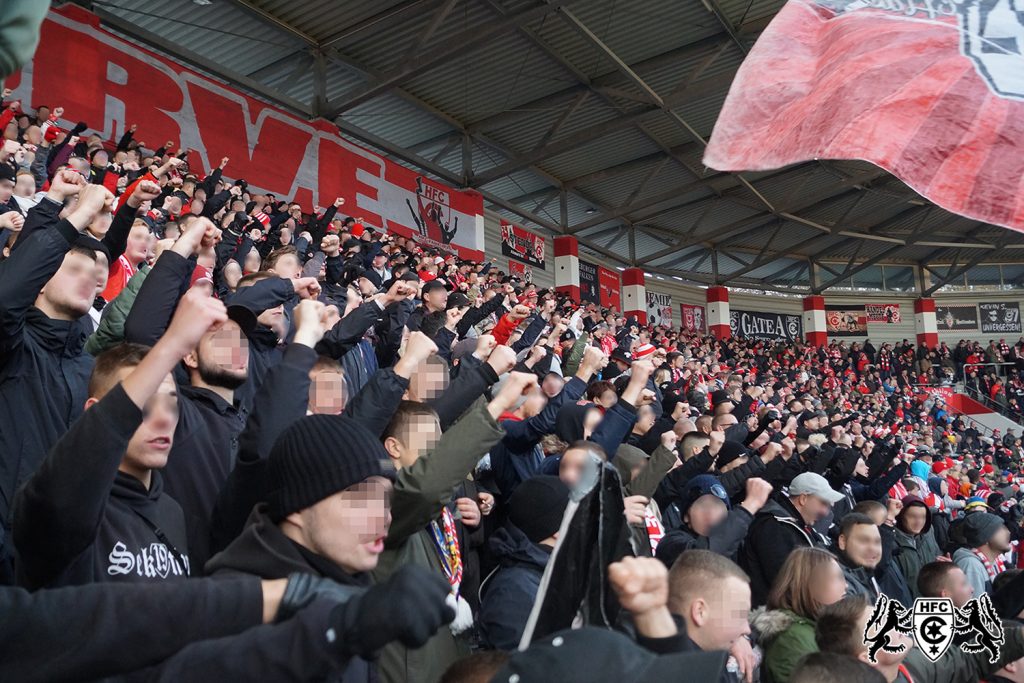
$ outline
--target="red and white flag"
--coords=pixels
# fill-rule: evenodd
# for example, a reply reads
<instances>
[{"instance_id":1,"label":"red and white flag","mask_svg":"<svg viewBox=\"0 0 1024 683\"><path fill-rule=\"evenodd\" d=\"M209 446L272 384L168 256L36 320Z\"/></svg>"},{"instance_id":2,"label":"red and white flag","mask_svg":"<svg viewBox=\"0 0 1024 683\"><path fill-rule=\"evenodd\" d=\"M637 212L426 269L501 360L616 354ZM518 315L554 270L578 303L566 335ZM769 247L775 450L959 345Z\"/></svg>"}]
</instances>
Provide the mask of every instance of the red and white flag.
<instances>
[{"instance_id":1,"label":"red and white flag","mask_svg":"<svg viewBox=\"0 0 1024 683\"><path fill-rule=\"evenodd\" d=\"M936 204L967 217L1024 231L1024 0L789 0L763 33L737 73L704 156L705 165L722 171L767 170L813 159L863 159L881 166Z\"/></svg>"}]
</instances>

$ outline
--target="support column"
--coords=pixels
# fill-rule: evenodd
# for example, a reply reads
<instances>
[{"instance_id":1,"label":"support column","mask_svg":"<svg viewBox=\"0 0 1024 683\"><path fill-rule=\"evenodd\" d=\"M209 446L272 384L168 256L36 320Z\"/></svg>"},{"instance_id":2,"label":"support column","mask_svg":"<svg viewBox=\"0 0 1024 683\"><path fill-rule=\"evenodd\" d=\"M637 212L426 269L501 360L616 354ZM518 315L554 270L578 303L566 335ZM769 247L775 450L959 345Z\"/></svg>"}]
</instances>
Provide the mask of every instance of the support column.
<instances>
[{"instance_id":1,"label":"support column","mask_svg":"<svg viewBox=\"0 0 1024 683\"><path fill-rule=\"evenodd\" d=\"M929 348L934 348L938 346L938 336L935 300L930 298L921 298L914 301L915 324L917 335L917 345Z\"/></svg>"},{"instance_id":2,"label":"support column","mask_svg":"<svg viewBox=\"0 0 1024 683\"><path fill-rule=\"evenodd\" d=\"M731 337L731 321L728 289L723 286L713 286L706 289L707 314L709 333L718 339L727 339Z\"/></svg>"},{"instance_id":3,"label":"support column","mask_svg":"<svg viewBox=\"0 0 1024 683\"><path fill-rule=\"evenodd\" d=\"M812 346L819 347L827 344L827 327L824 298L823 296L808 296L803 299L803 323L804 335L806 343Z\"/></svg>"},{"instance_id":4,"label":"support column","mask_svg":"<svg viewBox=\"0 0 1024 683\"><path fill-rule=\"evenodd\" d=\"M577 239L573 236L556 236L554 240L554 278L556 291L567 294L573 302L580 303L580 289L578 245Z\"/></svg>"},{"instance_id":5,"label":"support column","mask_svg":"<svg viewBox=\"0 0 1024 683\"><path fill-rule=\"evenodd\" d=\"M646 325L646 300L645 277L644 271L640 268L626 268L622 274L622 305L624 316L628 318L634 318L642 325Z\"/></svg>"}]
</instances>

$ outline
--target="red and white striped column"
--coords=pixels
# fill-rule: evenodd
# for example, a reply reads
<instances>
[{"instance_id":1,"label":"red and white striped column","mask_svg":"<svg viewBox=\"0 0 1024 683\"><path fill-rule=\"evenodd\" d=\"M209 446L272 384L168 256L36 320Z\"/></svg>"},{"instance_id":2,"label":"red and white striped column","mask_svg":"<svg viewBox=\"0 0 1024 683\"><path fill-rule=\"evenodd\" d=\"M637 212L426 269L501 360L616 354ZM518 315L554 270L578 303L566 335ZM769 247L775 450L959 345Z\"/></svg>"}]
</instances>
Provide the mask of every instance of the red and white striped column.
<instances>
[{"instance_id":1,"label":"red and white striped column","mask_svg":"<svg viewBox=\"0 0 1024 683\"><path fill-rule=\"evenodd\" d=\"M706 293L708 329L711 334L718 339L727 339L731 337L731 321L728 289L723 286L707 287Z\"/></svg>"},{"instance_id":2,"label":"red and white striped column","mask_svg":"<svg viewBox=\"0 0 1024 683\"><path fill-rule=\"evenodd\" d=\"M639 268L626 268L622 274L622 304L625 318L634 318L642 325L646 325L646 300L645 277L644 271Z\"/></svg>"},{"instance_id":3,"label":"red and white striped column","mask_svg":"<svg viewBox=\"0 0 1024 683\"><path fill-rule=\"evenodd\" d=\"M921 298L914 301L915 324L917 335L917 345L929 348L934 348L938 346L938 335L935 299Z\"/></svg>"},{"instance_id":4,"label":"red and white striped column","mask_svg":"<svg viewBox=\"0 0 1024 683\"><path fill-rule=\"evenodd\" d=\"M803 299L803 323L804 335L806 343L812 346L819 347L827 344L827 326L824 297L820 296L808 296Z\"/></svg>"},{"instance_id":5,"label":"red and white striped column","mask_svg":"<svg viewBox=\"0 0 1024 683\"><path fill-rule=\"evenodd\" d=\"M573 236L559 236L554 238L554 278L556 291L567 294L575 303L580 303L580 288L578 246L577 239Z\"/></svg>"}]
</instances>

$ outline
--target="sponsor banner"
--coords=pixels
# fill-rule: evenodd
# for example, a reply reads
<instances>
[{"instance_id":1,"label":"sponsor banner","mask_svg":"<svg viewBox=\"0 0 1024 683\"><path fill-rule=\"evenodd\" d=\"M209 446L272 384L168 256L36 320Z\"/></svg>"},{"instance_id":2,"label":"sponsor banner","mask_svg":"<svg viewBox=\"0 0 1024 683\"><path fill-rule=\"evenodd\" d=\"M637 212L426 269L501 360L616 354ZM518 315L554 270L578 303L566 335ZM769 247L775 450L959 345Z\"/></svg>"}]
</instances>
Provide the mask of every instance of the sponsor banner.
<instances>
[{"instance_id":1,"label":"sponsor banner","mask_svg":"<svg viewBox=\"0 0 1024 683\"><path fill-rule=\"evenodd\" d=\"M952 305L946 306L936 305L936 314L937 327L939 331L970 330L978 330L978 320L977 307L973 305Z\"/></svg>"},{"instance_id":2,"label":"sponsor banner","mask_svg":"<svg viewBox=\"0 0 1024 683\"><path fill-rule=\"evenodd\" d=\"M706 333L706 326L705 307L701 305L680 304L681 316L681 331L693 334L702 334Z\"/></svg>"},{"instance_id":3,"label":"sponsor banner","mask_svg":"<svg viewBox=\"0 0 1024 683\"><path fill-rule=\"evenodd\" d=\"M801 340L803 332L801 315L757 312L732 309L730 313L730 321L733 334L743 337L774 341L792 341Z\"/></svg>"},{"instance_id":4,"label":"sponsor banner","mask_svg":"<svg viewBox=\"0 0 1024 683\"><path fill-rule=\"evenodd\" d=\"M650 325L672 327L673 323L671 295L648 291L646 292L647 306L647 321Z\"/></svg>"},{"instance_id":5,"label":"sponsor banner","mask_svg":"<svg viewBox=\"0 0 1024 683\"><path fill-rule=\"evenodd\" d=\"M15 91L10 99L19 99L27 105L59 99L68 119L59 123L65 130L82 120L91 126L83 136L94 133L112 144L135 122L140 126L134 137L152 150L167 141L190 150L188 160L191 171L200 175L218 166L223 157L230 158L223 175L229 180L246 179L253 192L267 192L299 202L307 213L316 205L328 206L339 196L346 200L343 213L359 217L362 223L407 237L413 236L456 247L465 258L482 259L484 246L483 201L479 193L459 191L391 161L340 136L337 127L327 120L305 120L209 79L169 59L128 42L100 28L98 17L80 8L69 5L50 12L41 29L39 46L32 62L4 83Z\"/></svg>"},{"instance_id":6,"label":"sponsor banner","mask_svg":"<svg viewBox=\"0 0 1024 683\"><path fill-rule=\"evenodd\" d=\"M900 304L865 304L866 319L868 323L876 323L897 324L901 322Z\"/></svg>"},{"instance_id":7,"label":"sponsor banner","mask_svg":"<svg viewBox=\"0 0 1024 683\"><path fill-rule=\"evenodd\" d=\"M847 336L867 336L867 320L864 306L834 305L826 305L826 329L828 336L842 337Z\"/></svg>"},{"instance_id":8,"label":"sponsor banner","mask_svg":"<svg viewBox=\"0 0 1024 683\"><path fill-rule=\"evenodd\" d=\"M504 255L543 270L545 269L545 238L501 219L500 225L502 244L502 251Z\"/></svg>"},{"instance_id":9,"label":"sponsor banner","mask_svg":"<svg viewBox=\"0 0 1024 683\"><path fill-rule=\"evenodd\" d=\"M532 266L510 259L509 262L509 273L512 277L516 277L525 282L533 282L533 270Z\"/></svg>"},{"instance_id":10,"label":"sponsor banner","mask_svg":"<svg viewBox=\"0 0 1024 683\"><path fill-rule=\"evenodd\" d=\"M599 280L598 275L598 267L594 264L579 259L579 272L580 294L581 301L600 305L601 301Z\"/></svg>"},{"instance_id":11,"label":"sponsor banner","mask_svg":"<svg viewBox=\"0 0 1024 683\"><path fill-rule=\"evenodd\" d=\"M598 270L598 275L600 290L600 306L621 312L620 285L620 278L618 272L599 265Z\"/></svg>"},{"instance_id":12,"label":"sponsor banner","mask_svg":"<svg viewBox=\"0 0 1024 683\"><path fill-rule=\"evenodd\" d=\"M957 0L950 2L899 2L884 0L789 0L777 13L742 63L716 122L703 161L706 166L721 171L767 171L814 159L864 159L886 170L939 206L972 219L1024 231L1024 204L1021 200L1021 179L1024 175L1020 122L1024 120L1024 20L1020 0Z\"/></svg>"},{"instance_id":13,"label":"sponsor banner","mask_svg":"<svg viewBox=\"0 0 1024 683\"><path fill-rule=\"evenodd\" d=\"M978 303L982 333L1003 334L1003 333L1020 334L1022 330L1019 306L1018 302L994 302L990 303Z\"/></svg>"}]
</instances>

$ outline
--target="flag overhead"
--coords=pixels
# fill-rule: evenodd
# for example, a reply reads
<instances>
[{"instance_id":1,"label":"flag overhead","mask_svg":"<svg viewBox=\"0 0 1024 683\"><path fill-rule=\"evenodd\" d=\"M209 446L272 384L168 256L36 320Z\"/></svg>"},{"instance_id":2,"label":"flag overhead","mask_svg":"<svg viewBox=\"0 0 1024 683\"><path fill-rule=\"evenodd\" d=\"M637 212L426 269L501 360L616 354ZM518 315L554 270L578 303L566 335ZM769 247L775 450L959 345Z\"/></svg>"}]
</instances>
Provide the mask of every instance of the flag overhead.
<instances>
[{"instance_id":1,"label":"flag overhead","mask_svg":"<svg viewBox=\"0 0 1024 683\"><path fill-rule=\"evenodd\" d=\"M970 218L1024 231L1024 0L928 0L905 2L892 0L789 0L762 34L737 73L705 153L704 164L721 171L767 170L814 159L862 159L880 166L941 207Z\"/></svg>"}]
</instances>

